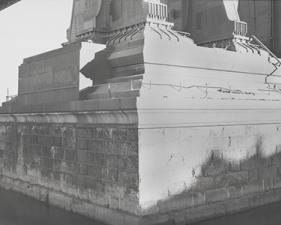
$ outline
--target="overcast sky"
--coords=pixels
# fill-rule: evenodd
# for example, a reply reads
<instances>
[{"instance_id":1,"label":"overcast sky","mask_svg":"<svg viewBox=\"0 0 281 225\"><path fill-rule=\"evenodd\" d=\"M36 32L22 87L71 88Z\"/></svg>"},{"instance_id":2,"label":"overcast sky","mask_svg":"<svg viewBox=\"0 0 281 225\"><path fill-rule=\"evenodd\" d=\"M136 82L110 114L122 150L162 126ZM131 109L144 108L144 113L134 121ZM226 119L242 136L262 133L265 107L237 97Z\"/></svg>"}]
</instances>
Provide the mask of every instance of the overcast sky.
<instances>
[{"instance_id":1,"label":"overcast sky","mask_svg":"<svg viewBox=\"0 0 281 225\"><path fill-rule=\"evenodd\" d=\"M35 55L61 47L61 43L67 42L66 35L66 30L69 29L72 10L72 0L21 0L21 1L10 7L0 12L0 57L1 61L0 65L0 103L5 101L7 90L9 88L10 95L16 95L18 88L18 66L23 63L23 59Z\"/></svg>"}]
</instances>

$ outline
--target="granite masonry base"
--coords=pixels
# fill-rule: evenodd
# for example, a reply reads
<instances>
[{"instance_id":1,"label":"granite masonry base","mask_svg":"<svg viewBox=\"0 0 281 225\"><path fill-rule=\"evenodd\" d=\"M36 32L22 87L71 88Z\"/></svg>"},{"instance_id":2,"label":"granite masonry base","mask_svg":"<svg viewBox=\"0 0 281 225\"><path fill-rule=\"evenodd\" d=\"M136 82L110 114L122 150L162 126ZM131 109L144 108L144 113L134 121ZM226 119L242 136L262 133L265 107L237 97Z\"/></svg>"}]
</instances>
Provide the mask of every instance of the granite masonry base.
<instances>
[{"instance_id":1,"label":"granite masonry base","mask_svg":"<svg viewBox=\"0 0 281 225\"><path fill-rule=\"evenodd\" d=\"M107 224L118 225L181 225L233 213L276 202L281 201L281 124L276 120L266 124L267 117L254 118L247 124L243 121L224 120L221 114L218 121L202 116L202 122L194 125L191 112L187 110L181 117L175 112L171 113L164 110L156 116L174 116L182 119L183 123L159 125L161 121L176 121L175 119L165 120L150 120L149 111L133 110L101 111L66 113L0 114L0 187L17 191L49 204L84 215ZM236 108L235 115L232 110L228 111L238 120L240 113ZM218 125L210 124L203 120L209 119ZM252 111L251 115L264 113ZM273 111L280 116L280 109ZM247 114L241 109L242 116Z\"/></svg>"},{"instance_id":2,"label":"granite masonry base","mask_svg":"<svg viewBox=\"0 0 281 225\"><path fill-rule=\"evenodd\" d=\"M141 217L120 211L107 208L79 199L75 196L68 195L62 192L60 192L38 185L33 185L28 182L0 175L0 187L10 190L18 192L48 204L92 218L99 221L102 221L108 224L121 225L129 224L132 225L151 225L149 224L158 225L183 225L212 218L226 215L243 211L264 205L275 203L281 201L281 186L277 189L269 191L263 191L258 194L254 194L235 199L229 199L228 201L219 203L212 204L186 210L171 212L167 215L160 215L158 214L154 216ZM188 199L181 198L180 202L178 201L174 203L178 205L185 200L188 202ZM169 206L173 206L171 202ZM256 188L259 189L258 185Z\"/></svg>"}]
</instances>

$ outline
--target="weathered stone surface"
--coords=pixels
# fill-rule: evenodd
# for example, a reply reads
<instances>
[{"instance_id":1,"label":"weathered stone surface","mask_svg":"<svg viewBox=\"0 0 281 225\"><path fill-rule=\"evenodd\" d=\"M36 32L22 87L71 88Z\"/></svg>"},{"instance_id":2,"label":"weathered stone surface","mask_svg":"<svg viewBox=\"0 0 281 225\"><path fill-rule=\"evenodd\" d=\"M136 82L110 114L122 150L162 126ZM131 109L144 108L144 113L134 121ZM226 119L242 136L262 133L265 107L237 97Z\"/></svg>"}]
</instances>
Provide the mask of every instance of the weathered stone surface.
<instances>
[{"instance_id":1,"label":"weathered stone surface","mask_svg":"<svg viewBox=\"0 0 281 225\"><path fill-rule=\"evenodd\" d=\"M228 198L228 190L225 188L219 188L221 189L210 190L206 191L206 201L208 204L215 203L219 202L224 201Z\"/></svg>"},{"instance_id":2,"label":"weathered stone surface","mask_svg":"<svg viewBox=\"0 0 281 225\"><path fill-rule=\"evenodd\" d=\"M228 188L229 194L229 198L232 199L236 199L242 197L241 186L233 186Z\"/></svg>"},{"instance_id":3,"label":"weathered stone surface","mask_svg":"<svg viewBox=\"0 0 281 225\"><path fill-rule=\"evenodd\" d=\"M158 201L157 206L158 204L159 212L160 214L164 214L171 211L178 211L188 209L193 207L194 206L193 199L192 195L180 195L178 196L174 196L164 200L165 201Z\"/></svg>"},{"instance_id":4,"label":"weathered stone surface","mask_svg":"<svg viewBox=\"0 0 281 225\"><path fill-rule=\"evenodd\" d=\"M216 186L217 187L225 187L242 184L247 182L248 180L248 172L246 171L240 171L242 172L238 172L221 175L217 176L214 178Z\"/></svg>"},{"instance_id":5,"label":"weathered stone surface","mask_svg":"<svg viewBox=\"0 0 281 225\"><path fill-rule=\"evenodd\" d=\"M252 195L259 194L263 192L263 184L262 182L258 182L256 183L244 185L242 186L242 190L243 196Z\"/></svg>"},{"instance_id":6,"label":"weathered stone surface","mask_svg":"<svg viewBox=\"0 0 281 225\"><path fill-rule=\"evenodd\" d=\"M242 198L234 200L233 200L225 203L226 214L227 213L233 213L248 209L249 207L249 203L247 198Z\"/></svg>"}]
</instances>

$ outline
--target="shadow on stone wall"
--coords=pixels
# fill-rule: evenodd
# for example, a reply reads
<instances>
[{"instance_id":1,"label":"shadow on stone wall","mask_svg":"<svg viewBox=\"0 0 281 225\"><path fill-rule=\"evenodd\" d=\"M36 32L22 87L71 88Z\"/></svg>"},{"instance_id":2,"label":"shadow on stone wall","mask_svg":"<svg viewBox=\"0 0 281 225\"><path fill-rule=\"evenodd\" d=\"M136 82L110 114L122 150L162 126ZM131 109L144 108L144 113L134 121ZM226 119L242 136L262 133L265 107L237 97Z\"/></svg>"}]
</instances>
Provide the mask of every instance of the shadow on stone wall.
<instances>
[{"instance_id":1,"label":"shadow on stone wall","mask_svg":"<svg viewBox=\"0 0 281 225\"><path fill-rule=\"evenodd\" d=\"M192 186L178 195L171 196L166 199L158 201L156 205L148 209L148 211L144 212L146 221L152 221L156 224L163 225L186 224L202 220L233 213L259 206L276 202L281 201L281 152L279 152L280 146L276 146L275 154L267 157L262 157L263 149L262 137L257 139L255 148L256 152L255 154L239 161L235 161L224 159L223 150L213 150L208 160L201 168L201 174L197 176L193 170L193 175Z\"/></svg>"}]
</instances>

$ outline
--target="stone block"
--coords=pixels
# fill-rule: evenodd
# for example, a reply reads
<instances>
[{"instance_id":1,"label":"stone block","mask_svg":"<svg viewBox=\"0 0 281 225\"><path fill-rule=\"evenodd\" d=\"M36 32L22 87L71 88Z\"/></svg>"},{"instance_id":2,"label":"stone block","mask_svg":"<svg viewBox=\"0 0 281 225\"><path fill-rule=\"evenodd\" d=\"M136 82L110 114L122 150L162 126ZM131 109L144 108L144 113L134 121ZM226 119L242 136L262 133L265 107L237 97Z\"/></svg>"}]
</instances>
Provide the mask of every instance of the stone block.
<instances>
[{"instance_id":1,"label":"stone block","mask_svg":"<svg viewBox=\"0 0 281 225\"><path fill-rule=\"evenodd\" d=\"M193 187L192 186L192 191L195 192L199 192L207 190L212 189L215 187L215 183L213 177L198 177L197 176L196 181Z\"/></svg>"},{"instance_id":2,"label":"stone block","mask_svg":"<svg viewBox=\"0 0 281 225\"><path fill-rule=\"evenodd\" d=\"M110 154L117 154L117 150L115 149L117 149L117 145L116 145L115 141L105 141L104 144L104 151Z\"/></svg>"},{"instance_id":3,"label":"stone block","mask_svg":"<svg viewBox=\"0 0 281 225\"><path fill-rule=\"evenodd\" d=\"M225 187L237 185L242 184L248 182L248 172L246 171L240 171L242 172L237 172L233 173L225 174L214 177L214 179L216 187Z\"/></svg>"},{"instance_id":4,"label":"stone block","mask_svg":"<svg viewBox=\"0 0 281 225\"><path fill-rule=\"evenodd\" d=\"M264 185L264 191L269 192L267 191L272 191L273 189L273 179L269 178L268 178L264 180L263 179Z\"/></svg>"},{"instance_id":5,"label":"stone block","mask_svg":"<svg viewBox=\"0 0 281 225\"><path fill-rule=\"evenodd\" d=\"M80 188L85 189L91 189L93 188L93 184L94 180L92 178L85 176L84 176L78 175L80 176L75 176L75 185Z\"/></svg>"},{"instance_id":6,"label":"stone block","mask_svg":"<svg viewBox=\"0 0 281 225\"><path fill-rule=\"evenodd\" d=\"M48 195L48 200L50 204L56 206L60 208L64 208L64 201L65 197L64 194L52 192L51 191Z\"/></svg>"},{"instance_id":7,"label":"stone block","mask_svg":"<svg viewBox=\"0 0 281 225\"><path fill-rule=\"evenodd\" d=\"M117 183L107 182L105 182L105 194L112 197L119 198L124 198L125 192L125 187Z\"/></svg>"},{"instance_id":8,"label":"stone block","mask_svg":"<svg viewBox=\"0 0 281 225\"><path fill-rule=\"evenodd\" d=\"M186 221L189 223L207 219L214 217L215 215L216 214L214 205L206 205L208 206L204 206L193 209L190 209L186 211Z\"/></svg>"},{"instance_id":9,"label":"stone block","mask_svg":"<svg viewBox=\"0 0 281 225\"><path fill-rule=\"evenodd\" d=\"M71 149L75 149L76 145L76 139L72 138L64 138L62 139L63 147Z\"/></svg>"},{"instance_id":10,"label":"stone block","mask_svg":"<svg viewBox=\"0 0 281 225\"><path fill-rule=\"evenodd\" d=\"M135 202L124 199L119 199L119 209L123 211L131 213L137 215L139 215L139 206L138 202Z\"/></svg>"},{"instance_id":11,"label":"stone block","mask_svg":"<svg viewBox=\"0 0 281 225\"><path fill-rule=\"evenodd\" d=\"M127 130L128 129L112 129L112 140L119 141L128 141Z\"/></svg>"},{"instance_id":12,"label":"stone block","mask_svg":"<svg viewBox=\"0 0 281 225\"><path fill-rule=\"evenodd\" d=\"M116 155L108 154L107 161L107 166L109 167L118 168L118 165L120 156Z\"/></svg>"},{"instance_id":13,"label":"stone block","mask_svg":"<svg viewBox=\"0 0 281 225\"><path fill-rule=\"evenodd\" d=\"M105 183L101 180L97 179L93 179L93 191L95 191L99 193L105 193Z\"/></svg>"},{"instance_id":14,"label":"stone block","mask_svg":"<svg viewBox=\"0 0 281 225\"><path fill-rule=\"evenodd\" d=\"M41 192L39 188L33 187L29 185L28 185L24 188L26 189L25 191L26 195L27 195L38 200L42 199L41 198Z\"/></svg>"},{"instance_id":15,"label":"stone block","mask_svg":"<svg viewBox=\"0 0 281 225\"><path fill-rule=\"evenodd\" d=\"M216 204L214 205L215 209L215 212L216 216L222 216L226 214L226 211L224 203L218 203L220 204Z\"/></svg>"},{"instance_id":16,"label":"stone block","mask_svg":"<svg viewBox=\"0 0 281 225\"><path fill-rule=\"evenodd\" d=\"M240 167L240 161L232 160L227 162L229 163L229 171L232 172L239 172L241 170Z\"/></svg>"},{"instance_id":17,"label":"stone block","mask_svg":"<svg viewBox=\"0 0 281 225\"><path fill-rule=\"evenodd\" d=\"M114 197L110 196L109 197L109 208L114 209L119 209L119 198Z\"/></svg>"},{"instance_id":18,"label":"stone block","mask_svg":"<svg viewBox=\"0 0 281 225\"><path fill-rule=\"evenodd\" d=\"M206 203L211 204L219 202L224 201L228 198L228 190L225 188L219 188L221 189L209 190L205 192L206 198Z\"/></svg>"},{"instance_id":19,"label":"stone block","mask_svg":"<svg viewBox=\"0 0 281 225\"><path fill-rule=\"evenodd\" d=\"M229 214L245 210L249 208L249 206L248 199L246 198L242 198L238 199L226 202L225 205L226 213L230 213Z\"/></svg>"},{"instance_id":20,"label":"stone block","mask_svg":"<svg viewBox=\"0 0 281 225\"><path fill-rule=\"evenodd\" d=\"M160 214L164 214L172 211L176 211L188 209L193 207L193 199L192 195L181 195L177 196L172 196L162 201L158 201L157 204L159 211Z\"/></svg>"},{"instance_id":21,"label":"stone block","mask_svg":"<svg viewBox=\"0 0 281 225\"><path fill-rule=\"evenodd\" d=\"M272 156L272 165L276 166L277 165L281 165L281 152L278 152L278 153ZM281 150L281 147L280 148Z\"/></svg>"},{"instance_id":22,"label":"stone block","mask_svg":"<svg viewBox=\"0 0 281 225\"><path fill-rule=\"evenodd\" d=\"M242 186L242 190L243 196L247 196L252 195L261 194L263 191L263 183L261 182L256 182L258 183L254 183L245 185Z\"/></svg>"},{"instance_id":23,"label":"stone block","mask_svg":"<svg viewBox=\"0 0 281 225\"><path fill-rule=\"evenodd\" d=\"M51 135L49 136L56 137L62 137L63 133L63 131L62 127L56 126L50 126L49 129L48 134L46 132L46 135Z\"/></svg>"},{"instance_id":24,"label":"stone block","mask_svg":"<svg viewBox=\"0 0 281 225\"><path fill-rule=\"evenodd\" d=\"M55 148L55 151L53 156L54 158L62 160L64 156L64 149L62 148Z\"/></svg>"},{"instance_id":25,"label":"stone block","mask_svg":"<svg viewBox=\"0 0 281 225\"><path fill-rule=\"evenodd\" d=\"M82 175L87 175L88 173L88 165L86 164L79 164L79 173Z\"/></svg>"},{"instance_id":26,"label":"stone block","mask_svg":"<svg viewBox=\"0 0 281 225\"><path fill-rule=\"evenodd\" d=\"M67 161L74 161L74 152L76 151L69 149L64 149L64 159Z\"/></svg>"},{"instance_id":27,"label":"stone block","mask_svg":"<svg viewBox=\"0 0 281 225\"><path fill-rule=\"evenodd\" d=\"M106 178L107 175L104 173L106 172L104 168L99 166L92 165L88 165L88 175L95 178Z\"/></svg>"},{"instance_id":28,"label":"stone block","mask_svg":"<svg viewBox=\"0 0 281 225\"><path fill-rule=\"evenodd\" d=\"M194 205L195 209L197 207L204 206L202 205L206 204L205 193L203 192L196 192L198 193L193 193L193 197Z\"/></svg>"},{"instance_id":29,"label":"stone block","mask_svg":"<svg viewBox=\"0 0 281 225\"><path fill-rule=\"evenodd\" d=\"M113 168L109 168L108 171L108 175L107 176L109 181L114 182L118 182L118 173L119 171L118 170Z\"/></svg>"},{"instance_id":30,"label":"stone block","mask_svg":"<svg viewBox=\"0 0 281 225\"><path fill-rule=\"evenodd\" d=\"M273 188L274 190L281 189L281 178L279 177L277 177L273 179Z\"/></svg>"},{"instance_id":31,"label":"stone block","mask_svg":"<svg viewBox=\"0 0 281 225\"><path fill-rule=\"evenodd\" d=\"M53 160L50 158L45 157L41 157L40 159L40 163L41 167L48 168L50 169L53 168Z\"/></svg>"},{"instance_id":32,"label":"stone block","mask_svg":"<svg viewBox=\"0 0 281 225\"><path fill-rule=\"evenodd\" d=\"M277 176L278 172L278 170L276 166L271 166L273 167L260 168L259 171L259 178L260 180L264 180L268 178L273 178Z\"/></svg>"},{"instance_id":33,"label":"stone block","mask_svg":"<svg viewBox=\"0 0 281 225\"><path fill-rule=\"evenodd\" d=\"M104 151L104 147L105 143L103 140L89 140L89 150L91 151L98 152L102 152Z\"/></svg>"},{"instance_id":34,"label":"stone block","mask_svg":"<svg viewBox=\"0 0 281 225\"><path fill-rule=\"evenodd\" d=\"M123 155L138 155L138 143L134 142L116 142L118 141L115 142L116 148L115 150L116 154Z\"/></svg>"},{"instance_id":35,"label":"stone block","mask_svg":"<svg viewBox=\"0 0 281 225\"><path fill-rule=\"evenodd\" d=\"M241 161L241 170L255 170L259 168L261 164L261 160L260 158L256 156L253 156L251 157Z\"/></svg>"},{"instance_id":36,"label":"stone block","mask_svg":"<svg viewBox=\"0 0 281 225\"><path fill-rule=\"evenodd\" d=\"M278 200L276 192L272 191L270 192L264 193L264 194L260 196L260 205L265 205L274 203L279 201L279 198Z\"/></svg>"},{"instance_id":37,"label":"stone block","mask_svg":"<svg viewBox=\"0 0 281 225\"><path fill-rule=\"evenodd\" d=\"M134 186L126 186L125 189L125 195L124 199L125 198L132 201L139 201L139 192L138 187Z\"/></svg>"},{"instance_id":38,"label":"stone block","mask_svg":"<svg viewBox=\"0 0 281 225\"><path fill-rule=\"evenodd\" d=\"M75 133L74 128L70 127L65 127L63 130L63 137L68 138L74 138L74 131Z\"/></svg>"},{"instance_id":39,"label":"stone block","mask_svg":"<svg viewBox=\"0 0 281 225\"><path fill-rule=\"evenodd\" d=\"M74 130L75 136L77 138L92 138L93 132L92 134L92 129L86 128L78 128Z\"/></svg>"},{"instance_id":40,"label":"stone block","mask_svg":"<svg viewBox=\"0 0 281 225\"><path fill-rule=\"evenodd\" d=\"M249 182L255 182L259 180L259 171L257 170L251 170L249 171L248 172Z\"/></svg>"},{"instance_id":41,"label":"stone block","mask_svg":"<svg viewBox=\"0 0 281 225\"><path fill-rule=\"evenodd\" d=\"M139 184L139 182L138 173L131 172L125 171L119 171L118 176L118 181L125 185L132 186L138 186Z\"/></svg>"},{"instance_id":42,"label":"stone block","mask_svg":"<svg viewBox=\"0 0 281 225\"><path fill-rule=\"evenodd\" d=\"M249 205L250 208L254 208L260 206L260 196L251 196L253 197L248 197L248 201Z\"/></svg>"},{"instance_id":43,"label":"stone block","mask_svg":"<svg viewBox=\"0 0 281 225\"><path fill-rule=\"evenodd\" d=\"M88 139L83 139L79 138L81 139L76 139L75 144L75 148L78 150L90 150L90 143Z\"/></svg>"},{"instance_id":44,"label":"stone block","mask_svg":"<svg viewBox=\"0 0 281 225\"><path fill-rule=\"evenodd\" d=\"M203 167L203 176L212 176L222 174L228 173L229 169L229 164L226 162L218 161L220 162L215 162L209 163Z\"/></svg>"},{"instance_id":45,"label":"stone block","mask_svg":"<svg viewBox=\"0 0 281 225\"><path fill-rule=\"evenodd\" d=\"M229 196L230 199L236 199L242 197L241 186L233 186L228 188Z\"/></svg>"}]
</instances>

